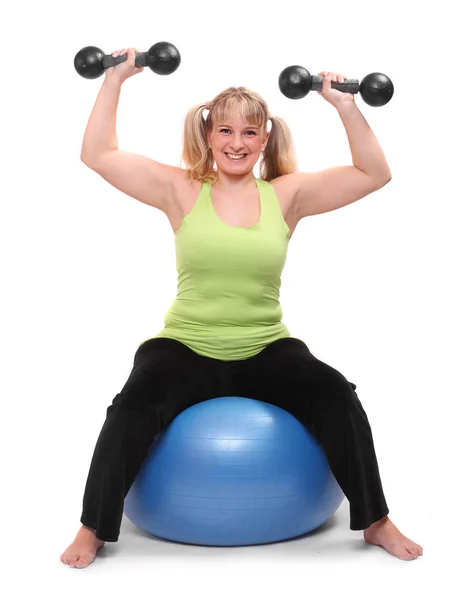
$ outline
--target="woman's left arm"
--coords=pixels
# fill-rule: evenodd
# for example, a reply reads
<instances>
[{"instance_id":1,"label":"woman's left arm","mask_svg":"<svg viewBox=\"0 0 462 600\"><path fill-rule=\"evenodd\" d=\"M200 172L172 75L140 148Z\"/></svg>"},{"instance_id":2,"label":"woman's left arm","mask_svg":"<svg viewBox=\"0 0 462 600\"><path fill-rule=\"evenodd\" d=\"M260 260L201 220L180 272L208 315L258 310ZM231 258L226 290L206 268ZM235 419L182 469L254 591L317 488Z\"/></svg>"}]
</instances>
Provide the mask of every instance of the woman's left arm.
<instances>
[{"instance_id":1,"label":"woman's left arm","mask_svg":"<svg viewBox=\"0 0 462 600\"><path fill-rule=\"evenodd\" d=\"M346 131L352 156L353 166L360 170L378 183L382 185L391 179L391 172L383 151L374 133L354 101L342 101L336 106Z\"/></svg>"},{"instance_id":2,"label":"woman's left arm","mask_svg":"<svg viewBox=\"0 0 462 600\"><path fill-rule=\"evenodd\" d=\"M346 131L352 156L353 166L341 166L310 173L294 173L290 175L294 187L296 212L299 219L304 217L332 211L352 203L379 189L391 180L391 172L385 156L375 135L357 106L353 94L342 92L331 88L331 81L343 82L346 76L334 73L322 72L324 78L322 91L317 92L337 109Z\"/></svg>"}]
</instances>

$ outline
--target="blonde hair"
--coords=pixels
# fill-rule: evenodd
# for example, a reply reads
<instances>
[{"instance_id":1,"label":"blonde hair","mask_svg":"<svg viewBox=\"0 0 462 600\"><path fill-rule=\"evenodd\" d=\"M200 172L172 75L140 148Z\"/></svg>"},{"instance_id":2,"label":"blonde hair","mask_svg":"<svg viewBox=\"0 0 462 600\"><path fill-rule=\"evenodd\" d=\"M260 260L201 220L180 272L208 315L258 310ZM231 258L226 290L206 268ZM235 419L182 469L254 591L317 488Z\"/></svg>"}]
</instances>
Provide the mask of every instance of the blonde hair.
<instances>
[{"instance_id":1,"label":"blonde hair","mask_svg":"<svg viewBox=\"0 0 462 600\"><path fill-rule=\"evenodd\" d=\"M217 171L214 167L214 157L208 145L207 133L211 133L217 122L224 122L226 116L236 108L240 108L242 118L245 122L253 124L259 127L263 139L267 131L268 119L272 122L271 133L260 164L260 178L268 182L279 176L295 172L297 167L291 132L283 119L270 115L268 107L264 99L258 94L245 87L230 87L219 94L209 103L196 104L186 115L184 129L184 143L182 157L191 180L210 181L212 185L217 181L218 175ZM205 119L203 113L204 109L209 109L209 113Z\"/></svg>"}]
</instances>

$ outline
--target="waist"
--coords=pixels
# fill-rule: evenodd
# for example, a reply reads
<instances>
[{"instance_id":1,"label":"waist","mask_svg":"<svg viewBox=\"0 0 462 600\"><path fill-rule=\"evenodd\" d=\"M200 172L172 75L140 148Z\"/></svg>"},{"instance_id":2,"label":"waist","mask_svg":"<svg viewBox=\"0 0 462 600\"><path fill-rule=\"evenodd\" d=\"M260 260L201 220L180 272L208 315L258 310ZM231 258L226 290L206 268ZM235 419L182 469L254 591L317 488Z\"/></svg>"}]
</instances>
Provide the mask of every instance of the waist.
<instances>
[{"instance_id":1,"label":"waist","mask_svg":"<svg viewBox=\"0 0 462 600\"><path fill-rule=\"evenodd\" d=\"M200 355L221 360L243 360L254 356L260 352L269 344L281 338L290 337L289 331L283 323L279 322L272 325L260 326L222 326L202 325L174 327L166 325L155 337L164 337L174 339L184 344Z\"/></svg>"},{"instance_id":2,"label":"waist","mask_svg":"<svg viewBox=\"0 0 462 600\"><path fill-rule=\"evenodd\" d=\"M220 328L237 328L266 327L275 325L282 320L282 309L280 303L271 299L267 301L260 299L256 302L241 300L237 301L233 298L226 298L220 297L215 301L205 297L202 301L195 298L177 297L170 307L165 317L165 326L180 328L202 329L207 327Z\"/></svg>"}]
</instances>

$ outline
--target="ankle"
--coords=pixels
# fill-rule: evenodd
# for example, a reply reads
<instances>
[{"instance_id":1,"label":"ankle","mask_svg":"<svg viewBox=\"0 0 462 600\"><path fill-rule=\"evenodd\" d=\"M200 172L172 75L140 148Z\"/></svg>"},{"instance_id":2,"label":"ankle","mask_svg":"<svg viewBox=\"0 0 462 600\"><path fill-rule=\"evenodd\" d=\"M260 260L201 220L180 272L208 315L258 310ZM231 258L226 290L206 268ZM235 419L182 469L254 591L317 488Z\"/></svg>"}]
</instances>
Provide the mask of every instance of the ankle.
<instances>
[{"instance_id":1,"label":"ankle","mask_svg":"<svg viewBox=\"0 0 462 600\"><path fill-rule=\"evenodd\" d=\"M376 529L386 523L389 519L389 518L387 515L379 520L371 524L367 530L372 530Z\"/></svg>"},{"instance_id":2,"label":"ankle","mask_svg":"<svg viewBox=\"0 0 462 600\"><path fill-rule=\"evenodd\" d=\"M92 533L96 536L96 529L93 529L84 525L82 525L81 529L83 529L91 532Z\"/></svg>"}]
</instances>

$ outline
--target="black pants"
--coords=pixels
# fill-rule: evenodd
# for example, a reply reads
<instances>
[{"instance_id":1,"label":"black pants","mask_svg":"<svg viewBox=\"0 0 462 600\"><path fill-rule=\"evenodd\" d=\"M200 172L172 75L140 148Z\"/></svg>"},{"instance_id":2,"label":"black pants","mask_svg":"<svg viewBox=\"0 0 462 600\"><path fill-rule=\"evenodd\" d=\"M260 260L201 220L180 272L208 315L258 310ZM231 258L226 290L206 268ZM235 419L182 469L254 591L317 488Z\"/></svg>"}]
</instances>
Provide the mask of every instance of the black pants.
<instances>
[{"instance_id":1,"label":"black pants","mask_svg":"<svg viewBox=\"0 0 462 600\"><path fill-rule=\"evenodd\" d=\"M223 361L202 356L176 340L156 337L143 343L136 352L132 371L125 385L107 409L107 417L97 441L84 493L81 523L95 530L99 540L116 542L119 536L125 498L141 467L156 434L163 429L181 412L192 405L220 396L241 396L263 401L283 408L300 420L322 445L332 472L350 503L350 529L363 530L389 513L383 491L369 422L355 391L355 384L348 382L341 373L313 356L304 342L295 338L284 338L270 344L256 356L241 361Z\"/></svg>"}]
</instances>

